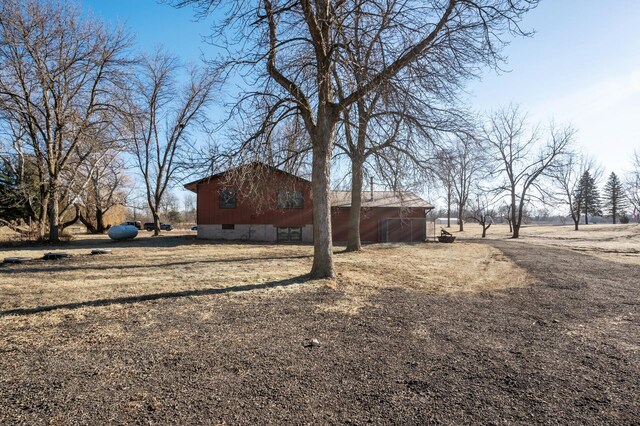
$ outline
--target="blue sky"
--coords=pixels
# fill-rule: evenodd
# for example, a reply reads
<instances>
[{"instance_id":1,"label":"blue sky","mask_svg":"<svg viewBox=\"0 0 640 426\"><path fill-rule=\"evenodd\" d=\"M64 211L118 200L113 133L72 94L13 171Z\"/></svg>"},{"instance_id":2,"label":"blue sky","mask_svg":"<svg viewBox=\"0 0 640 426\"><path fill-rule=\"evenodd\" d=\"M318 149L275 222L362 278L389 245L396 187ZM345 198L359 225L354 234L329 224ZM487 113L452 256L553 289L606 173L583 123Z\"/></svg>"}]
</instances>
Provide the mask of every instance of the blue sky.
<instances>
[{"instance_id":1,"label":"blue sky","mask_svg":"<svg viewBox=\"0 0 640 426\"><path fill-rule=\"evenodd\" d=\"M482 80L470 84L473 104L480 109L491 109L513 101L530 111L532 120L547 122L552 118L559 122L568 122L578 129L578 143L603 164L607 172L624 170L629 167L628 158L634 148L640 148L640 2L633 0L600 1L592 0L543 0L538 8L525 17L524 27L537 30L532 38L514 40L506 50L509 60L507 67L511 72L498 75L489 71Z\"/></svg>"},{"instance_id":2,"label":"blue sky","mask_svg":"<svg viewBox=\"0 0 640 426\"><path fill-rule=\"evenodd\" d=\"M204 21L195 21L192 9L176 9L153 0L78 0L80 4L88 8L97 16L108 22L125 24L130 31L136 38L138 48L145 50L150 50L158 46L163 46L173 53L188 61L199 61L203 53L209 55L213 54L214 49L202 41L202 37L209 34L209 23Z\"/></svg>"},{"instance_id":3,"label":"blue sky","mask_svg":"<svg viewBox=\"0 0 640 426\"><path fill-rule=\"evenodd\" d=\"M513 102L521 104L522 108L529 111L531 120L547 122L554 117L556 121L570 123L578 129L578 143L602 163L607 172L627 169L629 154L636 148L640 149L640 1L634 0L543 0L538 8L526 16L522 27L537 31L532 38L514 39L504 52L510 58L505 67L509 72L497 74L488 70L481 80L469 83L470 103L482 112ZM204 55L210 58L216 50L202 41L202 37L209 33L208 22L195 22L191 8L179 10L152 0L81 0L82 4L88 7L97 15L108 21L125 23L136 37L139 49L149 50L160 44L188 61L197 61Z\"/></svg>"}]
</instances>

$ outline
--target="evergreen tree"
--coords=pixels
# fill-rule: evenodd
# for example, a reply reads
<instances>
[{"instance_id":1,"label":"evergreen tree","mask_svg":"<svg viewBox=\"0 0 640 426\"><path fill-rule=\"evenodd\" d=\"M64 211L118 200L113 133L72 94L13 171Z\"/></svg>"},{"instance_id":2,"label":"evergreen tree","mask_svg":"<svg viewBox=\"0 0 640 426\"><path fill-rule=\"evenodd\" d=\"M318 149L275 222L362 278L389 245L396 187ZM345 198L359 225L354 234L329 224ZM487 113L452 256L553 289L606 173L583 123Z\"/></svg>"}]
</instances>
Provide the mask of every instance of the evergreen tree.
<instances>
[{"instance_id":1,"label":"evergreen tree","mask_svg":"<svg viewBox=\"0 0 640 426\"><path fill-rule=\"evenodd\" d=\"M34 206L33 200L37 198L39 185L37 173L29 157L22 161L6 156L0 160L0 220L7 222L19 220L26 222L30 219L35 219L36 213Z\"/></svg>"},{"instance_id":2,"label":"evergreen tree","mask_svg":"<svg viewBox=\"0 0 640 426\"><path fill-rule=\"evenodd\" d=\"M588 215L597 216L601 216L602 214L600 203L600 195L596 184L595 177L592 176L589 171L585 171L575 192L575 202L578 207L585 216L585 224L588 224Z\"/></svg>"},{"instance_id":3,"label":"evergreen tree","mask_svg":"<svg viewBox=\"0 0 640 426\"><path fill-rule=\"evenodd\" d=\"M615 173L613 171L610 175L604 188L605 204L608 213L612 215L613 224L616 224L616 220L619 213L627 206L623 184Z\"/></svg>"},{"instance_id":4,"label":"evergreen tree","mask_svg":"<svg viewBox=\"0 0 640 426\"><path fill-rule=\"evenodd\" d=\"M0 163L0 219L7 221L12 221L18 219L24 219L28 218L24 200L21 193L18 188L18 184L16 176L13 174L11 169Z\"/></svg>"}]
</instances>

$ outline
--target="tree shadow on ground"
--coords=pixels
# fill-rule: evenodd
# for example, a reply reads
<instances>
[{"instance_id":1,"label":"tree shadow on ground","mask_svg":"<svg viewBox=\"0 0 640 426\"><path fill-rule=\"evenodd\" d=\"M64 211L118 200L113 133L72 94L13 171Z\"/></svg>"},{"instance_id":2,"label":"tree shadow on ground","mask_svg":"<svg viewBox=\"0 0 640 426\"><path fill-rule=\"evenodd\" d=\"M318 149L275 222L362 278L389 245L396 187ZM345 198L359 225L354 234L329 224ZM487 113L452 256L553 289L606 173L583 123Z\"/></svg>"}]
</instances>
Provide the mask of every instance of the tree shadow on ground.
<instances>
[{"instance_id":1,"label":"tree shadow on ground","mask_svg":"<svg viewBox=\"0 0 640 426\"><path fill-rule=\"evenodd\" d=\"M312 258L312 255L280 256L254 257L241 257L214 259L207 259L187 261L152 263L147 263L131 265L70 265L65 263L70 261L83 255L77 255L69 259L65 260L45 261L41 259L35 259L28 262L31 263L37 263L43 266L11 268L9 263L0 264L0 274L11 274L48 273L80 271L91 271L145 269L151 269L193 265L197 264L247 262L277 260L291 260ZM85 255L90 257L93 255Z\"/></svg>"},{"instance_id":2,"label":"tree shadow on ground","mask_svg":"<svg viewBox=\"0 0 640 426\"><path fill-rule=\"evenodd\" d=\"M130 240L113 241L105 234L80 234L77 239L76 237L58 242L50 242L46 240L12 240L0 241L0 248L15 250L29 250L42 248L44 250L81 248L86 247L93 247L101 245L105 245L122 248L127 247L144 247L148 246L167 247L173 247L179 245L185 245L196 244L201 241L190 235L162 235L158 237L143 235Z\"/></svg>"},{"instance_id":3,"label":"tree shadow on ground","mask_svg":"<svg viewBox=\"0 0 640 426\"><path fill-rule=\"evenodd\" d=\"M170 292L155 293L142 295L84 301L34 307L35 308L20 308L0 311L0 317L15 315L19 316L30 315L64 309L77 309L85 307L103 307L118 304L130 304L149 301L213 295L244 292L282 287L288 287L294 285L307 283L313 279L307 274L291 278L267 282L258 284L252 284L240 285L222 288L211 288Z\"/></svg>"},{"instance_id":4,"label":"tree shadow on ground","mask_svg":"<svg viewBox=\"0 0 640 426\"><path fill-rule=\"evenodd\" d=\"M80 238L69 241L64 241L57 243L50 243L46 241L0 241L0 248L9 249L13 251L32 250L36 249L49 250L59 250L83 248L167 248L186 246L231 245L249 245L253 246L268 245L280 245L311 246L311 243L299 242L291 243L238 240L199 239L194 235L185 234L171 235L167 233L163 233L159 236L155 237L151 235L140 234L135 238L130 240L114 241L108 238L105 234L92 236L84 236Z\"/></svg>"}]
</instances>

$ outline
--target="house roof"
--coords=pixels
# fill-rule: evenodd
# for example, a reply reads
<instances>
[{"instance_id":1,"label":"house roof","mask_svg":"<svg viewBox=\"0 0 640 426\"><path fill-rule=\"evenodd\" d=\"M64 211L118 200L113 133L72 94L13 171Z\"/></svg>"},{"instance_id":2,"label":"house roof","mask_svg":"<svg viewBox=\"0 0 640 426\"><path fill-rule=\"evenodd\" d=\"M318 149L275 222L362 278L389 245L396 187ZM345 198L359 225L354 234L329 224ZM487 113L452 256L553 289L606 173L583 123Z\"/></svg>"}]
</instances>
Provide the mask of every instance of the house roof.
<instances>
[{"instance_id":1,"label":"house roof","mask_svg":"<svg viewBox=\"0 0 640 426\"><path fill-rule=\"evenodd\" d=\"M395 208L399 207L406 208L419 208L432 209L434 206L411 192L405 191L372 191L374 192L367 191L362 193L362 208L381 207L386 207ZM332 207L351 207L351 191L331 191L331 203Z\"/></svg>"},{"instance_id":2,"label":"house roof","mask_svg":"<svg viewBox=\"0 0 640 426\"><path fill-rule=\"evenodd\" d=\"M285 171L272 166L265 163L256 161L248 164L239 166L235 168L226 170L200 179L195 181L184 184L184 188L193 192L197 192L197 185L204 182L208 182L212 180L222 176L233 170L236 170L241 168L258 166L261 167L265 167L275 172L287 175L301 181L305 182L310 183L310 181L294 174Z\"/></svg>"},{"instance_id":3,"label":"house roof","mask_svg":"<svg viewBox=\"0 0 640 426\"><path fill-rule=\"evenodd\" d=\"M418 208L433 209L433 205L429 203L413 193L408 191L365 191L362 195L362 208L368 208L375 207L382 208L386 207L391 208ZM351 207L351 191L331 191L330 197L332 207ZM188 183L183 186L190 191L197 192L197 185L219 177L229 172L228 170ZM278 173L281 173L305 182L310 183L308 180L261 162L256 162L238 167L244 167L259 166L268 168Z\"/></svg>"}]
</instances>

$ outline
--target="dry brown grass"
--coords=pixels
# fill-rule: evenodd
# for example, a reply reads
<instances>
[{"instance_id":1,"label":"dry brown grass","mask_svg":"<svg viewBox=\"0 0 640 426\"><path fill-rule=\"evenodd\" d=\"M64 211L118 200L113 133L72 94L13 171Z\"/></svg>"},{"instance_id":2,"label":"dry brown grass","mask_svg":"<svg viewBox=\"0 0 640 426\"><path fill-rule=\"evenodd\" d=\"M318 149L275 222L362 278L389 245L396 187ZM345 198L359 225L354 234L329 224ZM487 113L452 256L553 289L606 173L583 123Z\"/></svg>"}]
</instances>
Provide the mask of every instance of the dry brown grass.
<instances>
[{"instance_id":1,"label":"dry brown grass","mask_svg":"<svg viewBox=\"0 0 640 426\"><path fill-rule=\"evenodd\" d=\"M382 244L367 246L361 253L345 253L337 246L335 256L338 278L333 283L327 280L305 281L304 276L311 267L313 247L305 245L222 244L197 240L191 236L171 234L160 238L143 237L127 243L112 243L105 237L85 236L63 246L30 246L21 248L1 249L0 257L21 256L40 258L46 251L63 250L73 257L59 261L37 260L19 265L5 265L0 268L0 311L61 305L189 291L206 293L212 289L239 288L245 293L257 294L304 290L329 285L346 296L336 305L321 308L355 311L366 303L370 297L382 288L403 287L423 291L443 293L482 291L525 285L530 278L495 249L488 246L468 243L401 245ZM97 247L114 249L110 255L90 256L90 250ZM58 315L83 315L84 309L61 309Z\"/></svg>"},{"instance_id":2,"label":"dry brown grass","mask_svg":"<svg viewBox=\"0 0 640 426\"><path fill-rule=\"evenodd\" d=\"M366 246L362 253L343 253L336 257L336 263L338 270L338 288L342 289L347 297L345 301L332 306L323 306L324 309L335 309L354 313L361 307L369 303L370 296L385 288L407 288L420 291L445 294L496 290L524 286L532 282L532 278L523 270L518 267L498 250L489 246L469 243L440 244L430 243L413 245L401 244L382 244Z\"/></svg>"},{"instance_id":3,"label":"dry brown grass","mask_svg":"<svg viewBox=\"0 0 640 426\"><path fill-rule=\"evenodd\" d=\"M230 287L235 285L258 284L292 278L300 275L310 253L309 247L220 244L203 243L193 239L174 237L147 238L129 243L113 244L102 237L92 237L102 240L102 244L86 244L87 238L61 247L29 247L19 250L4 250L0 257L17 256L40 258L48 251L63 251L70 254L72 258L58 261L46 261L38 260L20 265L6 265L0 276L0 292L6 296L2 301L2 310L17 308L33 308L38 306L64 304L91 300L138 296L158 293ZM89 254L92 248L99 247L113 249L113 254L93 256Z\"/></svg>"},{"instance_id":4,"label":"dry brown grass","mask_svg":"<svg viewBox=\"0 0 640 426\"><path fill-rule=\"evenodd\" d=\"M537 244L570 249L594 255L609 260L624 263L640 264L640 224L600 224L598 225L580 225L579 231L575 231L573 225L559 226L524 226L521 230L521 241ZM465 224L465 231L461 233L454 230L451 232L463 239L479 238L481 234L481 228L476 224ZM489 229L487 238L492 239L506 239L510 237L508 225L494 225Z\"/></svg>"}]
</instances>

